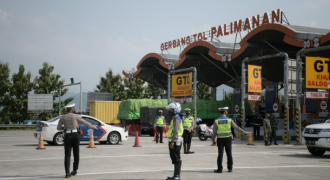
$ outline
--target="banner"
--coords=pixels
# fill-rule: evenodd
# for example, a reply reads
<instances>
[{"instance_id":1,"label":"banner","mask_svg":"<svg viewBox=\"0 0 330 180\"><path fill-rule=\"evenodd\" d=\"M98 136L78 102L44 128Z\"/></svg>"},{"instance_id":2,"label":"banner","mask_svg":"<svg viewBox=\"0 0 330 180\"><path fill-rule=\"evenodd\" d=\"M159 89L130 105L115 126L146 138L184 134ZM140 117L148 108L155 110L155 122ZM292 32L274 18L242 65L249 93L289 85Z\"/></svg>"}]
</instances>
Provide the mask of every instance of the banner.
<instances>
[{"instance_id":1,"label":"banner","mask_svg":"<svg viewBox=\"0 0 330 180\"><path fill-rule=\"evenodd\" d=\"M306 88L326 89L329 89L329 58L311 57L306 57Z\"/></svg>"},{"instance_id":2,"label":"banner","mask_svg":"<svg viewBox=\"0 0 330 180\"><path fill-rule=\"evenodd\" d=\"M266 113L273 113L273 105L275 101L275 86L273 85L270 85L266 86Z\"/></svg>"},{"instance_id":3,"label":"banner","mask_svg":"<svg viewBox=\"0 0 330 180\"><path fill-rule=\"evenodd\" d=\"M260 93L262 92L262 88L261 73L262 68L261 66L249 65L248 66L248 92L253 92Z\"/></svg>"},{"instance_id":4,"label":"banner","mask_svg":"<svg viewBox=\"0 0 330 180\"><path fill-rule=\"evenodd\" d=\"M233 100L236 101L241 101L241 89L239 88L234 88Z\"/></svg>"},{"instance_id":5,"label":"banner","mask_svg":"<svg viewBox=\"0 0 330 180\"><path fill-rule=\"evenodd\" d=\"M191 73L176 75L172 75L172 87L171 96L174 97L191 96L192 96L192 71Z\"/></svg>"}]
</instances>

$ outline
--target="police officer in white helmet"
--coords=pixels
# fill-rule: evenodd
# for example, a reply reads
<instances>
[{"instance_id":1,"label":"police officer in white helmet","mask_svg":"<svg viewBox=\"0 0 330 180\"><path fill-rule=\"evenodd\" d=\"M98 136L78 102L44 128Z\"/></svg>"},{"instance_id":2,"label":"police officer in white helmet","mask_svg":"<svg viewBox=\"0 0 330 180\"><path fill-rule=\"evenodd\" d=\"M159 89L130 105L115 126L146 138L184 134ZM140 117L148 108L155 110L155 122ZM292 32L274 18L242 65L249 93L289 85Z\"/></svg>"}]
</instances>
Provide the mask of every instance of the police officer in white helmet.
<instances>
[{"instance_id":1,"label":"police officer in white helmet","mask_svg":"<svg viewBox=\"0 0 330 180\"><path fill-rule=\"evenodd\" d=\"M180 180L180 176L182 161L181 162L180 152L182 144L183 138L182 140L183 129L182 120L179 115L179 114L181 110L181 105L178 103L170 103L166 108L168 109L172 116L172 118L170 122L168 133L169 149L170 156L172 161L172 164L174 164L174 173L173 177L168 177L167 180Z\"/></svg>"}]
</instances>

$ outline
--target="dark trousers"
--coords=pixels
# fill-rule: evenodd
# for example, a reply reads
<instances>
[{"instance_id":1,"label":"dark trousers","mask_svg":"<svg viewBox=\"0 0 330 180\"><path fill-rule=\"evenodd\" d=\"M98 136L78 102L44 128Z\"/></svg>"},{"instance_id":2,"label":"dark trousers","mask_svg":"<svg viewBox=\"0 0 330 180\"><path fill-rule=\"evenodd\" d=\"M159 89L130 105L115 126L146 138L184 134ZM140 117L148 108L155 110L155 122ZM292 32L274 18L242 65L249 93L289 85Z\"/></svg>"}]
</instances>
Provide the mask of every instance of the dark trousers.
<instances>
[{"instance_id":1,"label":"dark trousers","mask_svg":"<svg viewBox=\"0 0 330 180\"><path fill-rule=\"evenodd\" d=\"M65 135L64 143L65 155L65 162L64 160L65 169L66 173L70 173L70 165L71 153L71 149L73 149L74 161L73 165L73 169L75 172L78 168L79 162L79 150L80 138L80 134L78 133L70 133Z\"/></svg>"},{"instance_id":2,"label":"dark trousers","mask_svg":"<svg viewBox=\"0 0 330 180\"><path fill-rule=\"evenodd\" d=\"M172 161L172 164L180 164L181 162L180 152L182 145L182 144L179 146L176 145L176 143L174 143L174 149L171 149L170 146L171 142L169 142L169 149L170 157Z\"/></svg>"},{"instance_id":3,"label":"dark trousers","mask_svg":"<svg viewBox=\"0 0 330 180\"><path fill-rule=\"evenodd\" d=\"M163 127L158 127L157 125L156 130L157 131L156 138L156 143L158 143L159 135L160 137L160 142L163 142Z\"/></svg>"},{"instance_id":4,"label":"dark trousers","mask_svg":"<svg viewBox=\"0 0 330 180\"><path fill-rule=\"evenodd\" d=\"M231 131L234 139L235 135L236 137L235 131L233 127L231 127Z\"/></svg>"},{"instance_id":5,"label":"dark trousers","mask_svg":"<svg viewBox=\"0 0 330 180\"><path fill-rule=\"evenodd\" d=\"M186 143L191 144L192 134L194 132L191 131L190 133L189 130L184 130L183 135L184 143Z\"/></svg>"},{"instance_id":6,"label":"dark trousers","mask_svg":"<svg viewBox=\"0 0 330 180\"><path fill-rule=\"evenodd\" d=\"M277 128L275 127L270 128L272 129L271 136L270 140L272 141L276 141L276 132Z\"/></svg>"},{"instance_id":7,"label":"dark trousers","mask_svg":"<svg viewBox=\"0 0 330 180\"><path fill-rule=\"evenodd\" d=\"M259 140L260 138L260 126L258 125L253 125L253 128L254 140Z\"/></svg>"},{"instance_id":8,"label":"dark trousers","mask_svg":"<svg viewBox=\"0 0 330 180\"><path fill-rule=\"evenodd\" d=\"M228 138L217 138L218 153L218 157L217 161L218 169L221 170L223 169L222 163L223 157L223 153L224 149L225 149L227 157L227 167L228 169L232 169L233 167L233 161L231 148L232 146L232 138L230 137L226 137Z\"/></svg>"}]
</instances>

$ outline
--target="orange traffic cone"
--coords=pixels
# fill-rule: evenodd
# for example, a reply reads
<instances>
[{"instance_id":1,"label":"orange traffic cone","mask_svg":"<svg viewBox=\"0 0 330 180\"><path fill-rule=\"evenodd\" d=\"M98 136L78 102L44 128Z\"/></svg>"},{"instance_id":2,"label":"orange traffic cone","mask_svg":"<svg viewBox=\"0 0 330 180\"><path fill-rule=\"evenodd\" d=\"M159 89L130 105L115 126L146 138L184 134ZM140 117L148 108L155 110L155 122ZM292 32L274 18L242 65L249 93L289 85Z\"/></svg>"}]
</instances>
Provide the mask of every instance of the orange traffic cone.
<instances>
[{"instance_id":1,"label":"orange traffic cone","mask_svg":"<svg viewBox=\"0 0 330 180\"><path fill-rule=\"evenodd\" d=\"M246 145L254 145L253 142L251 132L251 130L249 134L248 144Z\"/></svg>"},{"instance_id":2,"label":"orange traffic cone","mask_svg":"<svg viewBox=\"0 0 330 180\"><path fill-rule=\"evenodd\" d=\"M133 147L141 147L139 143L138 132L137 130L136 132L135 143Z\"/></svg>"},{"instance_id":3,"label":"orange traffic cone","mask_svg":"<svg viewBox=\"0 0 330 180\"><path fill-rule=\"evenodd\" d=\"M86 148L96 148L94 145L94 140L93 131L91 131L90 139L89 144L90 145Z\"/></svg>"},{"instance_id":4,"label":"orange traffic cone","mask_svg":"<svg viewBox=\"0 0 330 180\"><path fill-rule=\"evenodd\" d=\"M39 143L38 144L38 148L35 149L40 150L44 150L47 148L44 148L43 137L42 131L41 133L40 131Z\"/></svg>"}]
</instances>

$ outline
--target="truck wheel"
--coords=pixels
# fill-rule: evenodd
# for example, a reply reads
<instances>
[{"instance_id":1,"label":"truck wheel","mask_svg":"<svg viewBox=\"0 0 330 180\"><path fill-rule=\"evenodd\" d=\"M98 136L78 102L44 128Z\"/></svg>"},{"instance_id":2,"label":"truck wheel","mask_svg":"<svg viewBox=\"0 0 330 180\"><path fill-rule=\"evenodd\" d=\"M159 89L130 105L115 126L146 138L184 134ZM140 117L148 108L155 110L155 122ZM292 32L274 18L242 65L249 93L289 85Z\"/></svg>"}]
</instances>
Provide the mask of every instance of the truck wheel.
<instances>
[{"instance_id":1,"label":"truck wheel","mask_svg":"<svg viewBox=\"0 0 330 180\"><path fill-rule=\"evenodd\" d=\"M316 156L322 156L325 152L325 150L318 149L310 147L308 147L309 152L313 155Z\"/></svg>"},{"instance_id":2,"label":"truck wheel","mask_svg":"<svg viewBox=\"0 0 330 180\"><path fill-rule=\"evenodd\" d=\"M201 141L205 141L209 138L203 134L199 133L199 138Z\"/></svg>"}]
</instances>

